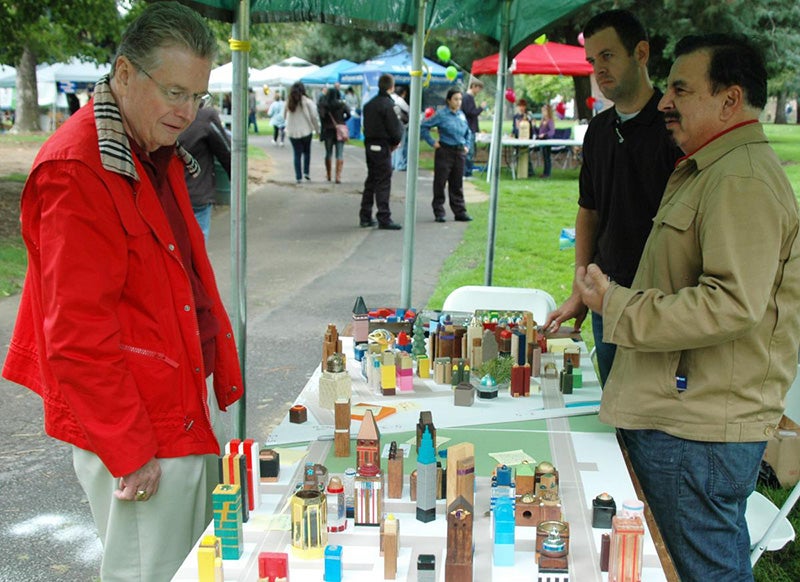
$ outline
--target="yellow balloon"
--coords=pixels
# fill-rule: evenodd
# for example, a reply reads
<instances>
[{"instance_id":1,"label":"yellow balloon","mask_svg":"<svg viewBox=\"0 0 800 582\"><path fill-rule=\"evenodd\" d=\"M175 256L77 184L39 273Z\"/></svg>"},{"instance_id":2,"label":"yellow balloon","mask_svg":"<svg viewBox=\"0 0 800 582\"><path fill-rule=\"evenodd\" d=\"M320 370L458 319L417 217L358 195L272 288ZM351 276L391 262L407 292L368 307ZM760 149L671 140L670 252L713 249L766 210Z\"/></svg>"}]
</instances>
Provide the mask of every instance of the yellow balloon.
<instances>
[{"instance_id":1,"label":"yellow balloon","mask_svg":"<svg viewBox=\"0 0 800 582\"><path fill-rule=\"evenodd\" d=\"M264 95L269 95L270 89L268 85L264 85L263 87L263 91Z\"/></svg>"},{"instance_id":2,"label":"yellow balloon","mask_svg":"<svg viewBox=\"0 0 800 582\"><path fill-rule=\"evenodd\" d=\"M547 42L547 38L546 34L542 34L542 35L536 38L534 42L538 45L542 45L546 43Z\"/></svg>"}]
</instances>

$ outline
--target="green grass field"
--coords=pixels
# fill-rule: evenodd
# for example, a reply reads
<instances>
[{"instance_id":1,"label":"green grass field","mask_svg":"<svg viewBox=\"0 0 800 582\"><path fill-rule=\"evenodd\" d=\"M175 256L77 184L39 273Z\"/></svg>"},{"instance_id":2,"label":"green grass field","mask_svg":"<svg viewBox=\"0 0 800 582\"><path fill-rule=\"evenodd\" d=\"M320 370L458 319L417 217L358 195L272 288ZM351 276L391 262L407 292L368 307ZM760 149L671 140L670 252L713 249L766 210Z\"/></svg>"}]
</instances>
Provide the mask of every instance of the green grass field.
<instances>
[{"instance_id":1,"label":"green grass field","mask_svg":"<svg viewBox=\"0 0 800 582\"><path fill-rule=\"evenodd\" d=\"M559 250L559 235L563 227L574 227L578 195L577 170L561 170L555 166L550 181L533 178L513 181L505 172L501 177L496 223L497 231L493 275L493 285L540 288L549 292L559 304L570 295L575 253L571 250ZM470 205L469 211L475 220L468 226L462 243L446 261L437 288L426 307L439 310L450 291L462 285L483 285L484 281L487 239L487 222L489 203ZM800 542L794 542L778 552L766 552L756 565L755 578L757 582L795 582L800 579ZM800 194L800 125L782 126L766 125L765 129L788 174L796 194ZM780 506L788 495L788 490L759 487L760 491ZM800 503L789 516L796 532L800 532ZM475 179L472 184L489 193L489 185L484 179ZM592 343L589 322L584 322L583 335Z\"/></svg>"}]
</instances>

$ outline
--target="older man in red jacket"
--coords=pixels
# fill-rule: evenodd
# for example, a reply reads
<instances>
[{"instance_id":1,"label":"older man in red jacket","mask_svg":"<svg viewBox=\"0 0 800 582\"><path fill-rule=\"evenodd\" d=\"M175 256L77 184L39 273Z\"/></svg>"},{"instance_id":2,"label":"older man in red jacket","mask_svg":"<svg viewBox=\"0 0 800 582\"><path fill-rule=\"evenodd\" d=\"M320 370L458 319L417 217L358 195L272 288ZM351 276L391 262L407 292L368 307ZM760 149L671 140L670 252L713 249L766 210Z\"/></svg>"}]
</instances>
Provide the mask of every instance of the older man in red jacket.
<instances>
[{"instance_id":1,"label":"older man in red jacket","mask_svg":"<svg viewBox=\"0 0 800 582\"><path fill-rule=\"evenodd\" d=\"M196 170L196 163L175 141L208 98L207 83L217 41L203 20L195 12L174 2L151 3L124 34L110 75L97 82L92 102L75 114L45 143L35 161L22 196L22 232L28 251L29 265L17 322L2 375L39 393L44 403L45 429L49 435L72 445L75 470L88 497L104 548L102 580L169 580L205 526L207 497L206 470L208 455L219 455L219 445L212 426L209 402L223 410L243 395L242 376L228 318L224 310L185 185L184 165ZM213 397L209 398L206 380L213 375Z\"/></svg>"}]
</instances>

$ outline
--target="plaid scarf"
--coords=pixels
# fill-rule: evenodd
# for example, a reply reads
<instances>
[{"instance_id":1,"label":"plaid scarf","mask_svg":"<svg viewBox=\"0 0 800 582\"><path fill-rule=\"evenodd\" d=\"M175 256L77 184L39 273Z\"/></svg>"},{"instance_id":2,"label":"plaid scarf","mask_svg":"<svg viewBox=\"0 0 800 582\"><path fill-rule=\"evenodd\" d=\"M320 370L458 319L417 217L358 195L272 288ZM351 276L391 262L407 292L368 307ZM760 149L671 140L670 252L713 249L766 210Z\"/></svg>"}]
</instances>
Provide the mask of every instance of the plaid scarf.
<instances>
[{"instance_id":1,"label":"plaid scarf","mask_svg":"<svg viewBox=\"0 0 800 582\"><path fill-rule=\"evenodd\" d=\"M139 181L139 177L136 171L133 156L128 137L123 126L121 114L110 89L110 75L105 75L96 83L94 91L94 112L97 131L99 150L102 165L106 170L118 173ZM178 156L182 160L193 177L197 177L200 173L200 167L195 158L176 141L175 151Z\"/></svg>"}]
</instances>

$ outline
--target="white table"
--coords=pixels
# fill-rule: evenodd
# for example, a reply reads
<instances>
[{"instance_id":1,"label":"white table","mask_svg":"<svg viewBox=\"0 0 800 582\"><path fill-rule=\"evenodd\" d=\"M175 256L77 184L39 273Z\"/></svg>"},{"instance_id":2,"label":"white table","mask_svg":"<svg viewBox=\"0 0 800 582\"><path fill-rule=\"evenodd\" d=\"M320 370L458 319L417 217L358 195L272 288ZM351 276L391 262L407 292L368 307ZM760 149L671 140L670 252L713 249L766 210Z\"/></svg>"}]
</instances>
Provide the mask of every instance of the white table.
<instances>
[{"instance_id":1,"label":"white table","mask_svg":"<svg viewBox=\"0 0 800 582\"><path fill-rule=\"evenodd\" d=\"M501 580L508 582L535 580L535 528L516 527L515 566L493 567L489 512L490 472L481 469L496 462L480 449L490 437L502 438L504 450L528 449L533 441L544 439L549 456L535 459L552 461L558 470L565 518L570 524L570 575L572 580L604 582L608 577L597 568L602 531L591 528L591 500L602 492L610 492L620 508L623 500L637 497L614 432L580 432L570 428L570 416L595 413L602 391L582 341L582 366L584 387L575 389L572 395L561 395L556 380L541 378L542 391L527 398L512 398L505 390L495 400L475 400L473 407L453 407L452 388L414 377L415 393L385 397L377 394L361 379L360 364L352 358L352 339L344 337L342 342L353 384L352 403L364 402L395 407L398 411L379 422L382 446L395 439L401 445L414 429L421 410L431 410L438 437L452 435L454 444L465 434L476 444L476 492L474 534L474 579L486 582ZM249 582L257 579L257 557L261 551L288 552L292 581L318 581L322 578L323 560L307 561L292 557L290 531L286 530L289 500L294 484L300 480L304 463L325 461L332 443L333 413L319 407L318 394L319 368L296 401L308 408L308 422L294 425L285 420L266 439L266 445L300 452L304 457L282 465L279 483L261 485L261 506L244 526L244 553L240 560L223 562L226 582ZM401 520L397 581L416 581L416 558L422 552L436 555L437 580L443 581L446 546L445 501L437 502L437 520L424 524L415 520L415 503L409 500L407 475L416 465L414 458L406 458L403 499L385 501L384 510ZM344 582L372 582L383 579L383 562L378 553L377 528L357 527L349 520L347 531L329 534L329 543L343 545ZM649 531L645 529L643 582L661 582L668 579ZM173 581L197 581L196 547L186 560ZM552 354L542 361L554 361L560 370L563 357ZM355 438L360 423L353 421L350 432ZM524 425L539 418L537 429ZM206 533L214 533L212 523Z\"/></svg>"},{"instance_id":2,"label":"white table","mask_svg":"<svg viewBox=\"0 0 800 582\"><path fill-rule=\"evenodd\" d=\"M521 149L525 148L526 154L529 148L552 147L567 147L571 148L582 147L584 139L520 139L508 136L502 136L501 145L503 149L502 159L507 160L507 164L512 174L512 179L516 179L516 170L517 160ZM489 144L490 148L489 155L489 161L487 164L487 179L489 174L488 169L491 165L492 159L492 152L494 145L489 134L482 133L476 135L476 144L480 143Z\"/></svg>"}]
</instances>

